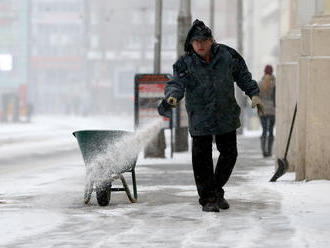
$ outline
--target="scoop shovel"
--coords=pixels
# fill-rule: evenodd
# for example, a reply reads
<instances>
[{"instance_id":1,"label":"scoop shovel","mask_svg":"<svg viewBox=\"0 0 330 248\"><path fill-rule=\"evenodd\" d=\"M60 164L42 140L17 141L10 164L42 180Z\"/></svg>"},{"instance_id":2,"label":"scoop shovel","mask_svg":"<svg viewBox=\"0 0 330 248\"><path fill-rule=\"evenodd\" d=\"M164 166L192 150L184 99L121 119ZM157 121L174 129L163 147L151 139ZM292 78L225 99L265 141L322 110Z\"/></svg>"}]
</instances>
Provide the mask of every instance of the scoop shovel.
<instances>
[{"instance_id":1,"label":"scoop shovel","mask_svg":"<svg viewBox=\"0 0 330 248\"><path fill-rule=\"evenodd\" d=\"M285 154L283 159L279 158L277 161L278 167L275 173L271 179L270 178L270 182L275 182L276 180L287 172L289 165L288 161L287 160L287 156L291 138L292 133L296 116L297 108L297 102L295 106L295 107L292 121L289 135L286 148Z\"/></svg>"}]
</instances>

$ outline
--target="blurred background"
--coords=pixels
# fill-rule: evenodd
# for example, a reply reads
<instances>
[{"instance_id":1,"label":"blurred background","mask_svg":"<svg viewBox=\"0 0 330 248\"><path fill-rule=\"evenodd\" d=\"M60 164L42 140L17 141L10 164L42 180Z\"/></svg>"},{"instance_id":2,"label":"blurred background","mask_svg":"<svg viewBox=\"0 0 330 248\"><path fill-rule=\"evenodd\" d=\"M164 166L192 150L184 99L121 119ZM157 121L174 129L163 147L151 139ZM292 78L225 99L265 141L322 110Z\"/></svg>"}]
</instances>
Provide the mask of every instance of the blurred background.
<instances>
[{"instance_id":1,"label":"blurred background","mask_svg":"<svg viewBox=\"0 0 330 248\"><path fill-rule=\"evenodd\" d=\"M276 157L283 157L295 105L298 101L297 119L288 156L291 171L296 171L298 180L320 178L329 178L330 172L329 145L330 135L327 125L330 121L330 113L327 108L330 104L328 94L330 90L329 80L330 74L330 0L181 0L127 0L123 1L103 0L0 0L0 122L11 124L17 122L28 122L36 116L61 116L65 115L79 117L107 116L113 118L119 115L127 115L133 124L134 110L134 76L138 73L172 73L172 65L182 53L182 46L187 32L193 20L197 18L204 21L212 30L216 41L233 47L242 54L255 80L259 81L263 75L265 66L269 64L273 66L276 79L276 138L275 143ZM249 107L248 101L238 89L237 98L242 110L241 118L243 125L242 131L260 130L259 120L254 110ZM175 132L181 140L187 140L187 128L183 125L183 137L179 128ZM177 151L187 150L187 141L184 148Z\"/></svg>"},{"instance_id":2,"label":"blurred background","mask_svg":"<svg viewBox=\"0 0 330 248\"><path fill-rule=\"evenodd\" d=\"M67 114L74 115L113 114L125 112L133 116L134 106L134 74L139 73L153 73L155 34L155 0L134 0L118 1L100 0L96 1L88 0L0 0L0 113L2 121L11 121L26 120L30 114ZM191 19L199 18L212 27L216 41L238 49L238 22L243 21L241 41L243 45L241 51L255 79L261 78L265 64L277 64L279 55L279 37L287 27L281 27L281 17L290 10L284 6L287 1L248 0L244 2L243 13L238 15L238 1L212 0L205 1L191 0ZM161 73L172 73L172 64L177 60L177 38L178 18L181 2L176 0L162 0Z\"/></svg>"},{"instance_id":3,"label":"blurred background","mask_svg":"<svg viewBox=\"0 0 330 248\"><path fill-rule=\"evenodd\" d=\"M330 134L329 129L330 83L330 0L128 0L122 1L106 0L0 0L0 158L17 163L18 151L35 162L40 154L62 153L71 154L73 148L77 149L75 141L71 134L74 129L134 129L134 78L137 73L172 73L172 66L183 53L183 45L187 31L197 17L212 29L216 41L233 47L243 56L255 80L259 82L264 74L264 68L268 64L273 66L276 79L276 126L274 162L276 168L276 158L283 158L288 143L289 129L293 129L292 137L286 160L290 162L288 171L295 172L297 180L330 179ZM243 128L238 132L248 135L252 133L255 137L261 134L260 122L255 109L251 109L247 98L237 89L236 96L242 110L241 119ZM174 134L174 152L188 151L189 136L184 112L179 106ZM164 140L161 135L152 147L161 148L164 158ZM298 107L296 121L293 128L293 115L296 103Z\"/></svg>"}]
</instances>

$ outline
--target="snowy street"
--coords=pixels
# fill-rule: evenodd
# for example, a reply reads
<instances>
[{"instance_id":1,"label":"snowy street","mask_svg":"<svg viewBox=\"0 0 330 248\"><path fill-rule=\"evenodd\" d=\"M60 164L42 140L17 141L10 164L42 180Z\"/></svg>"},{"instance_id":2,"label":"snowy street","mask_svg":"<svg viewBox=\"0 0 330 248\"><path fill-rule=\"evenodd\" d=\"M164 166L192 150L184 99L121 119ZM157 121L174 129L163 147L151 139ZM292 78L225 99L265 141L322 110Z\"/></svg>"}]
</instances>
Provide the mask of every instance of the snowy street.
<instances>
[{"instance_id":1,"label":"snowy street","mask_svg":"<svg viewBox=\"0 0 330 248\"><path fill-rule=\"evenodd\" d=\"M99 0L0 0L0 248L249 248L330 248L330 83L330 0L210 0L206 1L180 0L131 0L121 1Z\"/></svg>"},{"instance_id":2,"label":"snowy street","mask_svg":"<svg viewBox=\"0 0 330 248\"><path fill-rule=\"evenodd\" d=\"M106 207L98 207L94 192L90 205L83 204L83 193L85 178L85 167L75 139L71 133L78 129L133 129L132 120L122 118L114 119L100 117L93 121L86 119L55 119L40 116L34 123L2 126L0 145L0 247L234 247L330 247L330 200L328 196L330 188L330 181L295 182L293 173L286 174L275 183L268 182L274 171L274 159L263 159L260 151L258 134L239 137L239 155L237 164L226 188L226 197L231 205L230 210L223 210L218 213L204 213L198 203L198 198L193 178L189 152L174 154L174 159L145 159L140 155L136 168L138 195L138 203L131 204L124 192L112 192L110 205ZM130 186L129 173L124 173ZM214 149L214 160L218 156Z\"/></svg>"}]
</instances>

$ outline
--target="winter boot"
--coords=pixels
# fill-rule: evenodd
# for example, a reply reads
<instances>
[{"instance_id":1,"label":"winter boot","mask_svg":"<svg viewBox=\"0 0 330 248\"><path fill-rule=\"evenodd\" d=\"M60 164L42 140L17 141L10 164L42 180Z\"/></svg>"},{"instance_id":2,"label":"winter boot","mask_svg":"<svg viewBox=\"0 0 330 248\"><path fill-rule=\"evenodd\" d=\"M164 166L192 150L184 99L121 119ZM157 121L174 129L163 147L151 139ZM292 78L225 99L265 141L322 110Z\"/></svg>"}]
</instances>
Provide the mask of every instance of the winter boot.
<instances>
[{"instance_id":1,"label":"winter boot","mask_svg":"<svg viewBox=\"0 0 330 248\"><path fill-rule=\"evenodd\" d=\"M261 139L261 149L264 157L268 156L267 155L266 146L266 138L267 137L263 136L259 139Z\"/></svg>"},{"instance_id":2,"label":"winter boot","mask_svg":"<svg viewBox=\"0 0 330 248\"><path fill-rule=\"evenodd\" d=\"M228 209L230 207L229 204L224 197L224 193L223 190L219 190L217 193L217 203L220 209Z\"/></svg>"},{"instance_id":3,"label":"winter boot","mask_svg":"<svg viewBox=\"0 0 330 248\"><path fill-rule=\"evenodd\" d=\"M225 209L229 209L230 206L226 199L222 197L223 198L219 198L218 200L218 204L219 208L225 210Z\"/></svg>"},{"instance_id":4,"label":"winter boot","mask_svg":"<svg viewBox=\"0 0 330 248\"><path fill-rule=\"evenodd\" d=\"M267 154L268 156L272 156L272 150L274 138L274 136L269 136L268 139L268 145L267 149L268 147L267 151L268 149Z\"/></svg>"},{"instance_id":5,"label":"winter boot","mask_svg":"<svg viewBox=\"0 0 330 248\"><path fill-rule=\"evenodd\" d=\"M212 202L207 202L209 203L204 204L202 210L206 212L219 212L219 207L216 203Z\"/></svg>"}]
</instances>

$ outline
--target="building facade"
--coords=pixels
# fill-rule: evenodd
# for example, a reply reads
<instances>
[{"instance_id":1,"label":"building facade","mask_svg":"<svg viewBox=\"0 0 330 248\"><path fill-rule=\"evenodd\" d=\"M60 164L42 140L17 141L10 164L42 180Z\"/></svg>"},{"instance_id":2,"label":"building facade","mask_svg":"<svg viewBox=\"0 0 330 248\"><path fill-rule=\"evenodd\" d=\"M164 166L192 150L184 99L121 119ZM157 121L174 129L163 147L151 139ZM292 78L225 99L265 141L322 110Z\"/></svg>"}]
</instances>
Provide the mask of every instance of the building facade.
<instances>
[{"instance_id":1,"label":"building facade","mask_svg":"<svg viewBox=\"0 0 330 248\"><path fill-rule=\"evenodd\" d=\"M86 82L86 64L85 60L86 52L86 39L84 15L85 9L85 4L83 0L70 0L66 1L46 0L31 0L30 19L30 24L31 28L29 45L30 49L30 63L29 67L30 73L29 91L28 94L34 105L35 110L39 113L69 113L78 114L83 112L82 106Z\"/></svg>"},{"instance_id":2,"label":"building facade","mask_svg":"<svg viewBox=\"0 0 330 248\"><path fill-rule=\"evenodd\" d=\"M121 113L126 112L133 115L134 75L138 73L153 73L155 22L154 0L143 1L131 0L118 2L103 0L96 1L88 0L30 0L26 1L2 0L0 4L0 23L1 27L0 52L0 61L0 80L2 92L8 85L16 90L23 98L33 106L36 113L89 114ZM177 58L177 25L179 6L180 2L175 0L163 1L161 67L161 73L172 73L172 66ZM214 6L215 19L214 36L217 41L236 47L236 5L224 0L216 1ZM210 24L210 2L192 1L192 19L197 18L203 20L206 24Z\"/></svg>"},{"instance_id":3,"label":"building facade","mask_svg":"<svg viewBox=\"0 0 330 248\"><path fill-rule=\"evenodd\" d=\"M88 83L93 101L92 106L93 112L107 112L119 113L126 112L133 115L134 77L135 73L153 73L155 30L155 11L154 0L140 1L133 0L117 2L104 1L87 1L88 6L87 29L88 50L87 54L88 72ZM177 58L177 21L180 1L172 0L163 1L161 56L161 73L172 73L172 66ZM216 1L215 10L215 28L214 33L217 41L232 45L236 43L235 5L224 0ZM192 19L199 18L209 25L210 7L209 2L192 1Z\"/></svg>"},{"instance_id":4,"label":"building facade","mask_svg":"<svg viewBox=\"0 0 330 248\"><path fill-rule=\"evenodd\" d=\"M286 16L282 21L288 23L289 31L281 40L281 51L280 62L278 66L279 77L278 78L276 99L277 105L276 115L277 123L276 157L283 157L286 142L293 114L293 110L296 103L298 109L293 138L290 145L288 160L290 165L289 170L296 172L296 180L330 179L330 133L328 128L330 119L330 113L327 108L330 104L328 95L330 91L329 79L330 57L330 50L328 45L330 41L330 0L292 0L283 3L290 7L290 15Z\"/></svg>"},{"instance_id":5,"label":"building facade","mask_svg":"<svg viewBox=\"0 0 330 248\"><path fill-rule=\"evenodd\" d=\"M0 121L18 121L22 111L26 109L27 104L26 97L26 92L28 81L28 22L29 1L9 0L0 1Z\"/></svg>"}]
</instances>

